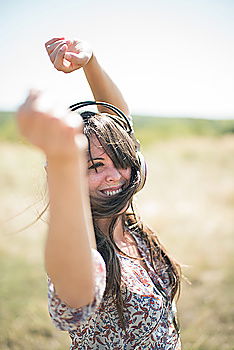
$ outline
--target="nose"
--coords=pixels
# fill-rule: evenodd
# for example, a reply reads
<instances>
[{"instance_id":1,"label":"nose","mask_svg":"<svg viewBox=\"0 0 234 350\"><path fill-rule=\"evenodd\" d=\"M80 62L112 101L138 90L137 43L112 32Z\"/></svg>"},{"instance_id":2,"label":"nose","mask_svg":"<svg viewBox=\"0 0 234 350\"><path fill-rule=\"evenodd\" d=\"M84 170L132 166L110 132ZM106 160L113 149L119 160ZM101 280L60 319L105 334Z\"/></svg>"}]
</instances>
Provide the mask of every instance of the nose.
<instances>
[{"instance_id":1,"label":"nose","mask_svg":"<svg viewBox=\"0 0 234 350\"><path fill-rule=\"evenodd\" d=\"M115 182L116 182L120 180L121 179L121 175L117 168L116 169L113 165L113 167L109 167L107 172L106 175L106 182L112 182L110 183Z\"/></svg>"}]
</instances>

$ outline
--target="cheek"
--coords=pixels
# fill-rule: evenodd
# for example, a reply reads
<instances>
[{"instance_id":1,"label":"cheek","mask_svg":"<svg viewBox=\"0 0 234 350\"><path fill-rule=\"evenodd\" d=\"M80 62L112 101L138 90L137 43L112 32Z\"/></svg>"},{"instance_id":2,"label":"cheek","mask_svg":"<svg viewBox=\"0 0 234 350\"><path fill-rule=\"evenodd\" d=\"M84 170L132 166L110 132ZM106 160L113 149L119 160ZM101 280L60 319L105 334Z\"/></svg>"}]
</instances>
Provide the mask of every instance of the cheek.
<instances>
[{"instance_id":1,"label":"cheek","mask_svg":"<svg viewBox=\"0 0 234 350\"><path fill-rule=\"evenodd\" d=\"M91 192L95 191L100 184L102 180L100 175L99 175L95 173L96 174L92 174L88 175L88 183L89 191Z\"/></svg>"},{"instance_id":2,"label":"cheek","mask_svg":"<svg viewBox=\"0 0 234 350\"><path fill-rule=\"evenodd\" d=\"M126 180L130 180L131 174L131 168L126 168L128 169L122 169L120 173L122 174L120 175L126 179Z\"/></svg>"}]
</instances>

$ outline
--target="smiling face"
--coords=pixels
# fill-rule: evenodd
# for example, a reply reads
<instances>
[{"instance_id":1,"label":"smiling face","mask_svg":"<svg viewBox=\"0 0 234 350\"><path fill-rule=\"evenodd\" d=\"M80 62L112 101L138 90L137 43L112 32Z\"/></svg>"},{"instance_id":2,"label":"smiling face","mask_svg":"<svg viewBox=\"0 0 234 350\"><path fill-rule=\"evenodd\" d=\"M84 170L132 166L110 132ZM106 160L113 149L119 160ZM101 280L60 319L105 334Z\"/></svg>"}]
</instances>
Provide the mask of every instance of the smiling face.
<instances>
[{"instance_id":1,"label":"smiling face","mask_svg":"<svg viewBox=\"0 0 234 350\"><path fill-rule=\"evenodd\" d=\"M138 187L140 178L140 164L136 155L136 149L134 141L123 127L113 119L113 116L102 114L95 114L84 119L84 133L88 140L88 181L92 216L94 219L103 218L109 218L120 214L127 210L133 199L133 196Z\"/></svg>"},{"instance_id":2,"label":"smiling face","mask_svg":"<svg viewBox=\"0 0 234 350\"><path fill-rule=\"evenodd\" d=\"M125 169L121 168L117 168L114 164L112 160L107 154L102 146L96 137L92 136L90 140L90 151L91 159L89 156L88 163L88 181L90 196L97 199L100 198L110 198L114 197L125 189L129 184L130 179L131 175L131 170L129 166Z\"/></svg>"}]
</instances>

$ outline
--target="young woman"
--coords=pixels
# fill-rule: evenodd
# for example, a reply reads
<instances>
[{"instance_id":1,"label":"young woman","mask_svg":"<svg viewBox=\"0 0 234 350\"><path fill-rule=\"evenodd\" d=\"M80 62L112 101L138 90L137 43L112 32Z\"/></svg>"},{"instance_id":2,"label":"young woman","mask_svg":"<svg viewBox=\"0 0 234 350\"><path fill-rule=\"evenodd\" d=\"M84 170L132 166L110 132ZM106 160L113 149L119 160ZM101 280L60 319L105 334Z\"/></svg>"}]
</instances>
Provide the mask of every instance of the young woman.
<instances>
[{"instance_id":1,"label":"young woman","mask_svg":"<svg viewBox=\"0 0 234 350\"><path fill-rule=\"evenodd\" d=\"M58 119L52 112L48 113L43 112L37 107L38 93L31 92L25 102L18 110L18 125L23 135L33 144L39 147L46 154L50 208L49 227L45 250L45 265L49 278L49 310L52 320L59 329L68 331L72 342L71 349L113 349L154 349L177 350L181 348L179 334L176 319L175 296L179 289L180 278L179 268L168 255L153 232L142 223L135 213L133 205L133 195L143 187L145 176L145 164L139 152L139 146L134 136L128 107L120 91L99 64L94 54L87 44L76 40L67 40L63 38L54 38L46 43L46 49L55 68L66 73L72 72L82 67L96 101L104 101L120 109L111 109L106 105L98 104L98 113L87 111L78 114L71 112L77 123L76 127L69 126L64 115L64 120ZM73 111L81 105L70 107Z\"/></svg>"}]
</instances>

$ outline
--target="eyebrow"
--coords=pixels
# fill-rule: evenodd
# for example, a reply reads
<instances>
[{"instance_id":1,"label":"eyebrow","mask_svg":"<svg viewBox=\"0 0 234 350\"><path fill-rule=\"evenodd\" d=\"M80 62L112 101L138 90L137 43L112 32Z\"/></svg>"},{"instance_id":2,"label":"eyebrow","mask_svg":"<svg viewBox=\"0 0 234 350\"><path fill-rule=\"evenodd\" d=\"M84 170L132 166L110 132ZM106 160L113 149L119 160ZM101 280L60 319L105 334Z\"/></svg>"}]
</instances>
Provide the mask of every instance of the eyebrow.
<instances>
[{"instance_id":1,"label":"eyebrow","mask_svg":"<svg viewBox=\"0 0 234 350\"><path fill-rule=\"evenodd\" d=\"M98 158L94 158L90 159L89 157L88 162L98 160L104 160L104 158L100 158L102 157Z\"/></svg>"}]
</instances>

